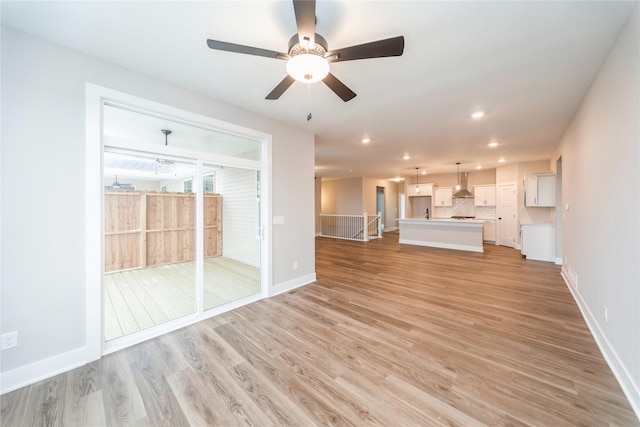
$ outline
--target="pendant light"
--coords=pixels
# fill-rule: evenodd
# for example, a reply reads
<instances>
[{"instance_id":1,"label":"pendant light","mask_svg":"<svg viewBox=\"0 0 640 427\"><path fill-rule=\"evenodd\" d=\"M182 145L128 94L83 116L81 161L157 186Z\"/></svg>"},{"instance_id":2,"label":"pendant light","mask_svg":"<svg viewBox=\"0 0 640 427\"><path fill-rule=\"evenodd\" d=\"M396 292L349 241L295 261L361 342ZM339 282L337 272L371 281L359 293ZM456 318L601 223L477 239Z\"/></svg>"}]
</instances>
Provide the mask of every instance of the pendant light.
<instances>
[{"instance_id":1,"label":"pendant light","mask_svg":"<svg viewBox=\"0 0 640 427\"><path fill-rule=\"evenodd\" d=\"M416 191L415 189L416 194L420 193L419 182L419 177L418 173L419 167L416 167Z\"/></svg>"},{"instance_id":2,"label":"pendant light","mask_svg":"<svg viewBox=\"0 0 640 427\"><path fill-rule=\"evenodd\" d=\"M459 168L460 162L456 162L457 168L457 180L456 191L459 191L461 187L460 182Z\"/></svg>"}]
</instances>

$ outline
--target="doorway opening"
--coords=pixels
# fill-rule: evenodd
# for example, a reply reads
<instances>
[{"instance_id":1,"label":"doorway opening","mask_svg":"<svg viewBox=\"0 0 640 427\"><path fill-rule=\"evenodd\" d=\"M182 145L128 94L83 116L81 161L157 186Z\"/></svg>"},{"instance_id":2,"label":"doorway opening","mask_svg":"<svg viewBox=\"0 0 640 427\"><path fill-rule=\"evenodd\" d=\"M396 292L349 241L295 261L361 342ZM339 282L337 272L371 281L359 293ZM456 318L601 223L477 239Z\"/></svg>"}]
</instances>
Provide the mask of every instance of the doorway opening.
<instances>
[{"instance_id":1,"label":"doorway opening","mask_svg":"<svg viewBox=\"0 0 640 427\"><path fill-rule=\"evenodd\" d=\"M563 226L565 215L565 207L563 203L562 192L562 157L559 157L556 163L556 177L555 186L556 184L555 194L556 198L555 203L556 208L554 213L555 217L556 231L556 258L555 263L558 265L564 265L563 246Z\"/></svg>"},{"instance_id":2,"label":"doorway opening","mask_svg":"<svg viewBox=\"0 0 640 427\"><path fill-rule=\"evenodd\" d=\"M381 222L380 220L382 230L384 233L385 217L385 187L376 186L376 214L381 214Z\"/></svg>"}]
</instances>

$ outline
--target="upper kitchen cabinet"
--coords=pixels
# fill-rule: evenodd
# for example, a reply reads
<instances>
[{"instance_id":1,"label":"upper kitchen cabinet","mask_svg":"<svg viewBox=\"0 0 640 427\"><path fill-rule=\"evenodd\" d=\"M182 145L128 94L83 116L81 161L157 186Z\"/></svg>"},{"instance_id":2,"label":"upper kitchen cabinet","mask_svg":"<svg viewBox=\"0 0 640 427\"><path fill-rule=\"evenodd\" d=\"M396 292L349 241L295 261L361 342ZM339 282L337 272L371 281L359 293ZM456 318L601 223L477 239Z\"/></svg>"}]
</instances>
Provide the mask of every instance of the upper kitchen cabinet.
<instances>
[{"instance_id":1,"label":"upper kitchen cabinet","mask_svg":"<svg viewBox=\"0 0 640 427\"><path fill-rule=\"evenodd\" d=\"M496 185L482 185L480 186L474 186L474 206L496 206Z\"/></svg>"},{"instance_id":2,"label":"upper kitchen cabinet","mask_svg":"<svg viewBox=\"0 0 640 427\"><path fill-rule=\"evenodd\" d=\"M555 206L555 175L548 173L538 173L536 174L529 174L525 175L525 206L530 207L551 207Z\"/></svg>"},{"instance_id":3,"label":"upper kitchen cabinet","mask_svg":"<svg viewBox=\"0 0 640 427\"><path fill-rule=\"evenodd\" d=\"M407 187L407 193L409 197L424 196L433 196L433 184L418 184L420 185L409 184Z\"/></svg>"},{"instance_id":4,"label":"upper kitchen cabinet","mask_svg":"<svg viewBox=\"0 0 640 427\"><path fill-rule=\"evenodd\" d=\"M435 189L435 201L434 206L437 207L444 207L442 206L448 207L453 206L453 187L439 187Z\"/></svg>"}]
</instances>

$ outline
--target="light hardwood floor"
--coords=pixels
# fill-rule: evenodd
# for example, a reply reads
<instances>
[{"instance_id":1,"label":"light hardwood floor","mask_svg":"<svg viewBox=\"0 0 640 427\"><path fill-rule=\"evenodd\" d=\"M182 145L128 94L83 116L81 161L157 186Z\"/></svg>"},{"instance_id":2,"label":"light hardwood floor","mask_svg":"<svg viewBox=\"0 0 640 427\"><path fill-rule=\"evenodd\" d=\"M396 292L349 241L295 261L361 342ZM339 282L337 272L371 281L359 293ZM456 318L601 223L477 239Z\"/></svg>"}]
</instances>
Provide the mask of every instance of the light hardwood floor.
<instances>
[{"instance_id":1,"label":"light hardwood floor","mask_svg":"<svg viewBox=\"0 0 640 427\"><path fill-rule=\"evenodd\" d=\"M107 341L190 314L195 312L195 262L179 263L105 274L104 280L105 294L105 337ZM204 259L204 310L210 309L258 293L260 289L259 269L225 257Z\"/></svg>"},{"instance_id":2,"label":"light hardwood floor","mask_svg":"<svg viewBox=\"0 0 640 427\"><path fill-rule=\"evenodd\" d=\"M7 426L76 425L308 426L321 425L390 426L475 425L544 426L634 426L639 424L614 377L604 361L560 275L558 266L548 263L524 260L516 250L488 245L484 254L398 245L397 234L387 233L384 238L366 243L316 239L316 283L270 299L266 299L110 355L85 366L2 396L2 424Z\"/></svg>"}]
</instances>

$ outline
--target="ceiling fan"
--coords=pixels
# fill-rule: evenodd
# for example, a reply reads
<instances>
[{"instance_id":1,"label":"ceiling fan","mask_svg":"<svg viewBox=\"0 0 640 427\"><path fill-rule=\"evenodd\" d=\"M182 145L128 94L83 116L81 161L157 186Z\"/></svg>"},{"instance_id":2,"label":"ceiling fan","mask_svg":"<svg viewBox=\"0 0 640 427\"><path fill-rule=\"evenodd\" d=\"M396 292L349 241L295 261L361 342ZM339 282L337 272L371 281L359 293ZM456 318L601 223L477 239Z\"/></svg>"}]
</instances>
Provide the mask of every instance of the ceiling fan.
<instances>
[{"instance_id":1,"label":"ceiling fan","mask_svg":"<svg viewBox=\"0 0 640 427\"><path fill-rule=\"evenodd\" d=\"M118 181L118 177L119 176L115 175L115 181L110 185L111 189L116 190L127 190L134 189L136 188L129 183L119 183Z\"/></svg>"},{"instance_id":2,"label":"ceiling fan","mask_svg":"<svg viewBox=\"0 0 640 427\"><path fill-rule=\"evenodd\" d=\"M316 19L315 15L316 5L315 0L293 0L294 10L298 32L289 41L287 54L275 51L208 39L207 46L212 49L277 59L288 61L286 67L288 75L265 97L269 100L277 100L296 80L305 83L313 83L321 80L346 103L357 95L330 72L330 63L362 59L398 56L403 55L404 45L404 36L399 36L330 51L326 40L315 32Z\"/></svg>"}]
</instances>

